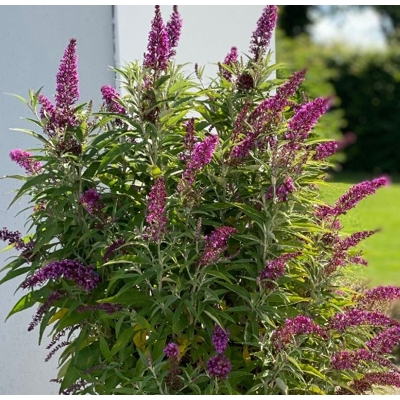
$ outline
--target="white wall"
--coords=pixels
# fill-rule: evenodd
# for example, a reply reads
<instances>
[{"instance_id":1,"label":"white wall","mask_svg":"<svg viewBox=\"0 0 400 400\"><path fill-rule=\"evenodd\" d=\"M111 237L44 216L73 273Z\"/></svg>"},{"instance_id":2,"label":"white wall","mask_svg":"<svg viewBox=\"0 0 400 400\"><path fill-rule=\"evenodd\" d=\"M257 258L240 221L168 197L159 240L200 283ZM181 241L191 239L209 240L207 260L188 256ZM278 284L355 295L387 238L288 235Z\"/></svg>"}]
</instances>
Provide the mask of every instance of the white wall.
<instances>
[{"instance_id":1,"label":"white wall","mask_svg":"<svg viewBox=\"0 0 400 400\"><path fill-rule=\"evenodd\" d=\"M55 78L60 60L70 38L75 37L78 42L79 69L81 101L94 100L94 106L101 103L100 85L112 84L114 75L107 68L114 64L113 45L112 6L0 6L0 36L3 42L0 69L0 155L2 162L0 166L0 175L22 173L21 169L9 160L8 152L15 148L27 149L36 145L25 134L9 131L10 127L33 127L20 119L21 116L30 116L25 106L17 100L2 93L15 93L26 97L28 88L37 89L44 85L43 93L53 99L55 84ZM49 382L56 374L57 356L47 364L43 361L47 354L46 339L41 347L37 346L38 331L26 332L34 309L12 316L6 323L2 323L8 312L23 292L14 293L17 283L13 281L0 287L0 394L57 394L58 385ZM206 75L213 75L217 67L210 64L222 61L232 46L237 46L240 52L247 53L250 39L262 10L262 6L179 6L184 21L183 30L176 58L178 62L196 62L200 65L207 64ZM120 65L129 60L141 59L146 49L148 35L154 11L153 6L115 6L116 34L116 64ZM0 180L0 201L1 227L24 232L24 215L14 216L25 204L21 203L7 210L18 182L7 180ZM165 21L172 12L172 6L161 6ZM0 255L0 270L10 252Z\"/></svg>"},{"instance_id":2,"label":"white wall","mask_svg":"<svg viewBox=\"0 0 400 400\"><path fill-rule=\"evenodd\" d=\"M77 38L81 101L86 101L92 98L99 104L101 100L100 85L113 83L114 76L107 67L113 65L112 6L66 6L62 7L46 6L0 6L0 35L2 43L1 50L0 78L0 176L16 173L23 173L22 169L10 161L8 154L11 149L18 148L24 149L37 145L25 134L8 130L13 127L34 127L21 120L21 116L31 117L29 110L19 100L4 94L5 92L18 94L27 97L29 87L36 90L43 86L43 93L53 100L59 63L71 37ZM4 324L7 313L25 291L20 291L14 296L17 283L13 281L0 287L0 394L58 394L58 385L48 381L56 377L57 357L47 363L43 362L48 352L45 347L50 340L45 339L43 345L38 347L38 331L27 332L27 328L35 311L33 308L12 317ZM14 206L7 212L7 207L19 182L8 180L0 180L1 203L0 203L1 227L24 232L24 224L26 220L23 215L15 217L15 214L23 208L24 203ZM5 260L11 253L2 253L0 257L0 269L5 264ZM5 247L1 241L0 248Z\"/></svg>"}]
</instances>

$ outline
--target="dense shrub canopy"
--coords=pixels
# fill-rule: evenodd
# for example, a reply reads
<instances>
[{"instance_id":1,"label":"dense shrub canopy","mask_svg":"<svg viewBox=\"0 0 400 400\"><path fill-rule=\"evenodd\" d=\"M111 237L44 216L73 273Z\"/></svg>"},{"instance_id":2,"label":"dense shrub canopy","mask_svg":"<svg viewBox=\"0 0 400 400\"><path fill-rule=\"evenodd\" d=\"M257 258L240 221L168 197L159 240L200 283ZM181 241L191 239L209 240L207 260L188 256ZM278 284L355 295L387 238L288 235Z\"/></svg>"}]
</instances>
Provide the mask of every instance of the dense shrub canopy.
<instances>
[{"instance_id":1,"label":"dense shrub canopy","mask_svg":"<svg viewBox=\"0 0 400 400\"><path fill-rule=\"evenodd\" d=\"M268 47L278 14L276 6L266 6L251 37L249 56L240 58L234 47L220 64L219 74L208 85L202 80L203 69L197 66L188 77L173 60L180 33L181 19L176 6L168 23L164 23L156 6L144 62L134 62L119 70L125 92L122 96L112 87L102 87L104 102L100 112L92 112L92 104L76 105L79 96L75 39L70 41L57 74L55 105L44 94L31 92L28 104L36 117L37 131L27 131L44 146L37 156L19 149L10 155L27 172L16 199L28 195L33 207L28 237L3 228L0 237L21 252L6 268L7 272L1 283L22 275L26 278L20 288L26 292L9 315L39 304L28 330L38 329L42 341L46 331L50 336L48 360L58 352L60 367L56 380L63 394L305 394L365 393L375 384L400 385L400 374L394 371L387 353L399 337L399 324L381 312L384 304L400 295L398 287L358 293L349 287L339 287L337 279L347 264L366 264L356 246L375 231L365 231L343 236L340 217L388 182L384 177L356 185L330 206L319 201L317 184L322 184L329 158L337 148L335 141L322 139L313 128L332 103L329 98L303 99L297 92L306 72L296 72L287 80L270 80L275 67L270 65Z\"/></svg>"}]
</instances>

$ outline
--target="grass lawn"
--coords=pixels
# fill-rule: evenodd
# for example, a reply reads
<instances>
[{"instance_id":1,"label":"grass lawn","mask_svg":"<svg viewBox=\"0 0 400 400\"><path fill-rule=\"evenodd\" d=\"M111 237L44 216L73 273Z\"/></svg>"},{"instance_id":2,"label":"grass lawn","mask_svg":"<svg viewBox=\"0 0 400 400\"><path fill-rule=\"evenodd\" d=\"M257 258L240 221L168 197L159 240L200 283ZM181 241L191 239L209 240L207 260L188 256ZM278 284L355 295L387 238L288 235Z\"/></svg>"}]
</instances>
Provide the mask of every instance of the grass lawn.
<instances>
[{"instance_id":1,"label":"grass lawn","mask_svg":"<svg viewBox=\"0 0 400 400\"><path fill-rule=\"evenodd\" d=\"M370 286L373 287L379 285L396 285L400 286L400 184L395 179L391 186L381 188L375 194L364 199L353 209L341 218L347 234L363 230L373 230L377 228L382 230L361 243L361 248L363 249L364 257L370 263L365 269L365 277L370 280ZM351 186L362 181L366 177L354 175L338 175L331 181L321 187L321 198L329 204L333 203Z\"/></svg>"}]
</instances>

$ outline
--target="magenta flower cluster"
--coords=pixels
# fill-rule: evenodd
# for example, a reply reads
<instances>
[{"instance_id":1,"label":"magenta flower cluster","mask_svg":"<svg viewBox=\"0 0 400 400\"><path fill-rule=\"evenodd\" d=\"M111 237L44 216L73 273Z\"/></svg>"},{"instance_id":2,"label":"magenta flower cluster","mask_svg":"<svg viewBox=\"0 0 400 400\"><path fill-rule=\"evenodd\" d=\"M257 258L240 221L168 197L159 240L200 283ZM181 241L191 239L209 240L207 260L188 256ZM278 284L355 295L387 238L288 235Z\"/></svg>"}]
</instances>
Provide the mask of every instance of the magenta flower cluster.
<instances>
[{"instance_id":1,"label":"magenta flower cluster","mask_svg":"<svg viewBox=\"0 0 400 400\"><path fill-rule=\"evenodd\" d=\"M168 343L166 347L162 350L166 354L167 358L178 358L179 356L179 347L176 343L170 342L172 343Z\"/></svg>"},{"instance_id":2,"label":"magenta flower cluster","mask_svg":"<svg viewBox=\"0 0 400 400\"><path fill-rule=\"evenodd\" d=\"M278 201L281 202L287 202L289 198L289 194L293 193L296 189L292 178L290 177L286 177L281 185L279 185L276 189L275 195ZM270 186L267 191L266 195L266 199L270 200L274 198L274 190L273 186Z\"/></svg>"},{"instance_id":3,"label":"magenta flower cluster","mask_svg":"<svg viewBox=\"0 0 400 400\"><path fill-rule=\"evenodd\" d=\"M90 291L97 287L100 281L99 275L94 271L94 267L90 266L85 266L77 260L66 259L61 261L55 261L48 264L44 267L38 270L30 277L21 284L21 288L33 288L44 283L48 280L57 280L63 277L64 278L73 282L84 291Z\"/></svg>"},{"instance_id":4,"label":"magenta flower cluster","mask_svg":"<svg viewBox=\"0 0 400 400\"><path fill-rule=\"evenodd\" d=\"M107 261L115 251L125 244L125 240L124 238L120 238L112 243L106 250L103 256L103 261Z\"/></svg>"},{"instance_id":5,"label":"magenta flower cluster","mask_svg":"<svg viewBox=\"0 0 400 400\"><path fill-rule=\"evenodd\" d=\"M306 140L311 130L317 122L320 117L328 110L330 103L330 99L320 98L316 99L303 105L296 111L294 115L291 119L288 124L288 131L286 134L286 139L293 141L302 141Z\"/></svg>"},{"instance_id":6,"label":"magenta flower cluster","mask_svg":"<svg viewBox=\"0 0 400 400\"><path fill-rule=\"evenodd\" d=\"M266 267L266 268L261 271L258 277L258 280L263 283L264 286L268 288L274 288L274 283L277 279L285 274L286 265L289 260L301 255L301 252L297 252L295 253L290 253L284 254L270 261Z\"/></svg>"},{"instance_id":7,"label":"magenta flower cluster","mask_svg":"<svg viewBox=\"0 0 400 400\"><path fill-rule=\"evenodd\" d=\"M276 25L277 19L277 14L278 8L274 5L267 5L264 9L262 14L257 23L257 29L253 32L250 45L250 51L253 55L255 61L259 61L267 49L270 43L272 37L273 31Z\"/></svg>"},{"instance_id":8,"label":"magenta flower cluster","mask_svg":"<svg viewBox=\"0 0 400 400\"><path fill-rule=\"evenodd\" d=\"M147 224L146 231L144 237L151 240L156 242L160 240L162 236L166 231L167 218L166 217L166 190L164 177L159 177L156 181L152 187L149 196L148 215L147 213L146 220Z\"/></svg>"},{"instance_id":9,"label":"magenta flower cluster","mask_svg":"<svg viewBox=\"0 0 400 400\"><path fill-rule=\"evenodd\" d=\"M214 348L217 353L222 354L226 349L228 345L229 337L229 331L227 328L226 330L222 328L218 325L216 324L214 328L214 331L212 337L212 341Z\"/></svg>"},{"instance_id":10,"label":"magenta flower cluster","mask_svg":"<svg viewBox=\"0 0 400 400\"><path fill-rule=\"evenodd\" d=\"M101 303L99 304L78 306L77 311L81 313L84 312L88 312L103 311L110 315L114 314L114 313L119 311L122 309L122 305L118 304L108 303Z\"/></svg>"},{"instance_id":11,"label":"magenta flower cluster","mask_svg":"<svg viewBox=\"0 0 400 400\"><path fill-rule=\"evenodd\" d=\"M357 394L364 394L372 389L373 385L384 386L390 386L400 388L400 373L397 371L392 371L388 372L374 372L366 373L361 379L355 380L350 384L350 388ZM352 391L341 388L337 394L344 395L350 395L354 394Z\"/></svg>"},{"instance_id":12,"label":"magenta flower cluster","mask_svg":"<svg viewBox=\"0 0 400 400\"><path fill-rule=\"evenodd\" d=\"M221 354L211 357L207 362L207 370L210 376L211 377L215 378L224 379L228 376L230 372L232 367L231 363L227 357Z\"/></svg>"},{"instance_id":13,"label":"magenta flower cluster","mask_svg":"<svg viewBox=\"0 0 400 400\"><path fill-rule=\"evenodd\" d=\"M183 144L184 150L181 156L182 161L186 162L190 159L196 143L195 128L195 120L194 118L190 118L184 125L186 130L184 138L184 142Z\"/></svg>"},{"instance_id":14,"label":"magenta flower cluster","mask_svg":"<svg viewBox=\"0 0 400 400\"><path fill-rule=\"evenodd\" d=\"M190 158L186 161L186 168L183 174L182 182L181 187L184 187L192 185L198 172L203 169L205 165L209 164L211 160L215 150L218 143L218 135L210 135L201 142L195 144Z\"/></svg>"},{"instance_id":15,"label":"magenta flower cluster","mask_svg":"<svg viewBox=\"0 0 400 400\"><path fill-rule=\"evenodd\" d=\"M178 8L175 4L173 7L173 12L166 26L166 28L169 40L169 46L170 50L169 54L169 58L173 57L176 53L175 49L178 45L180 37L182 26L182 20L180 15L178 11Z\"/></svg>"},{"instance_id":16,"label":"magenta flower cluster","mask_svg":"<svg viewBox=\"0 0 400 400\"><path fill-rule=\"evenodd\" d=\"M47 118L46 130L50 136L54 136L59 130L64 130L68 125L73 126L77 125L79 122L74 114L73 105L79 99L77 55L76 52L76 39L71 39L65 51L59 67L56 79L56 84L55 107L46 96L40 94L38 99L42 107L40 112L42 118Z\"/></svg>"},{"instance_id":17,"label":"magenta flower cluster","mask_svg":"<svg viewBox=\"0 0 400 400\"><path fill-rule=\"evenodd\" d=\"M303 315L299 315L292 319L286 319L286 323L273 332L273 341L275 349L279 351L285 347L293 342L294 336L303 335L309 335L311 334L319 336L323 338L327 338L327 335L323 328L318 325L312 321L312 319Z\"/></svg>"},{"instance_id":18,"label":"magenta flower cluster","mask_svg":"<svg viewBox=\"0 0 400 400\"><path fill-rule=\"evenodd\" d=\"M372 351L379 354L390 354L395 346L400 345L400 324L383 331L374 337L366 343L366 346Z\"/></svg>"},{"instance_id":19,"label":"magenta flower cluster","mask_svg":"<svg viewBox=\"0 0 400 400\"><path fill-rule=\"evenodd\" d=\"M332 217L336 217L343 214L355 207L360 201L366 197L375 193L377 189L378 189L389 184L389 181L387 177L381 177L375 179L371 181L365 181L358 184L354 185L343 195L339 199L334 206L319 206L316 211L316 216L321 220L328 220Z\"/></svg>"},{"instance_id":20,"label":"magenta flower cluster","mask_svg":"<svg viewBox=\"0 0 400 400\"><path fill-rule=\"evenodd\" d=\"M101 200L101 197L97 190L93 188L86 191L81 195L80 202L86 210L90 215L94 216L98 214L104 209L105 205Z\"/></svg>"},{"instance_id":21,"label":"magenta flower cluster","mask_svg":"<svg viewBox=\"0 0 400 400\"><path fill-rule=\"evenodd\" d=\"M36 313L33 317L32 322L30 323L28 327L28 331L32 331L41 321L46 312L48 311L55 301L62 297L62 293L58 291L55 291L49 295L43 304L39 306Z\"/></svg>"},{"instance_id":22,"label":"magenta flower cluster","mask_svg":"<svg viewBox=\"0 0 400 400\"><path fill-rule=\"evenodd\" d=\"M149 36L147 50L144 61L144 67L153 69L155 71L163 71L167 69L169 58L175 54L175 47L177 46L179 39L182 25L182 21L178 12L177 6L174 6L172 15L170 20L165 27L161 14L160 8L157 4L155 7L155 15L153 19Z\"/></svg>"},{"instance_id":23,"label":"magenta flower cluster","mask_svg":"<svg viewBox=\"0 0 400 400\"><path fill-rule=\"evenodd\" d=\"M329 157L333 155L338 149L338 143L335 141L327 141L316 146L315 151L315 153L313 157L314 160L321 160Z\"/></svg>"},{"instance_id":24,"label":"magenta flower cluster","mask_svg":"<svg viewBox=\"0 0 400 400\"><path fill-rule=\"evenodd\" d=\"M383 303L387 303L391 301L396 299L400 299L400 287L388 286L379 286L372 289L367 290L357 298L358 308L363 308L376 309L377 306Z\"/></svg>"},{"instance_id":25,"label":"magenta flower cluster","mask_svg":"<svg viewBox=\"0 0 400 400\"><path fill-rule=\"evenodd\" d=\"M359 350L350 351L346 350L339 352L332 356L331 363L332 367L337 370L341 370L348 369L352 370L356 369L359 364L363 362L370 361L377 363L381 366L394 368L394 367L391 361L381 357L377 354L366 349L357 349Z\"/></svg>"},{"instance_id":26,"label":"magenta flower cluster","mask_svg":"<svg viewBox=\"0 0 400 400\"><path fill-rule=\"evenodd\" d=\"M351 309L342 313L335 314L330 321L330 328L335 329L341 332L346 330L351 327L366 325L375 326L385 326L383 327L391 326L399 324L397 321L387 316L380 312L363 310L359 309Z\"/></svg>"},{"instance_id":27,"label":"magenta flower cluster","mask_svg":"<svg viewBox=\"0 0 400 400\"><path fill-rule=\"evenodd\" d=\"M26 151L24 151L20 149L15 149L10 151L10 157L12 161L16 162L19 166L23 167L28 174L34 174L38 172L41 168L42 166L40 162L36 161L32 158L32 154Z\"/></svg>"},{"instance_id":28,"label":"magenta flower cluster","mask_svg":"<svg viewBox=\"0 0 400 400\"><path fill-rule=\"evenodd\" d=\"M101 87L101 89L102 97L106 106L110 112L118 114L126 114L126 111L124 107L118 102L120 97L119 93L111 86L110 85L106 85Z\"/></svg>"},{"instance_id":29,"label":"magenta flower cluster","mask_svg":"<svg viewBox=\"0 0 400 400\"><path fill-rule=\"evenodd\" d=\"M283 84L277 89L276 95L267 99L260 103L252 113L249 119L250 124L260 120L270 119L274 114L283 110L289 103L289 98L293 96L296 92L300 84L304 81L306 72L305 70L301 70L296 72Z\"/></svg>"},{"instance_id":30,"label":"magenta flower cluster","mask_svg":"<svg viewBox=\"0 0 400 400\"><path fill-rule=\"evenodd\" d=\"M227 242L230 236L237 233L237 229L232 227L224 226L217 228L209 235L205 236L206 244L200 263L202 265L207 265L218 261L221 255L227 248Z\"/></svg>"},{"instance_id":31,"label":"magenta flower cluster","mask_svg":"<svg viewBox=\"0 0 400 400\"><path fill-rule=\"evenodd\" d=\"M9 244L15 244L15 248L18 250L24 249L25 245L20 232L18 231L9 231L7 228L3 227L3 228L0 232L0 240L4 241L8 241Z\"/></svg>"},{"instance_id":32,"label":"magenta flower cluster","mask_svg":"<svg viewBox=\"0 0 400 400\"><path fill-rule=\"evenodd\" d=\"M237 49L236 47L232 47L230 51L225 58L223 64L224 64L229 67L230 67L235 63L237 62L238 58L238 54ZM222 75L226 80L230 81L232 77L232 73L229 71L225 69L222 69Z\"/></svg>"},{"instance_id":33,"label":"magenta flower cluster","mask_svg":"<svg viewBox=\"0 0 400 400\"><path fill-rule=\"evenodd\" d=\"M251 129L247 131L244 139L232 149L232 158L243 158L248 156L251 149L252 149L257 145L258 139L267 124L277 117L278 113L282 111L289 103L288 99L295 94L298 87L305 77L305 71L300 71L293 74L288 81L283 84L277 91L276 95L263 101L256 108L250 115L247 120L247 124L244 124L245 117L248 107L245 107L239 114L235 123L235 127L232 141L235 140L244 128L244 126L250 125Z\"/></svg>"}]
</instances>

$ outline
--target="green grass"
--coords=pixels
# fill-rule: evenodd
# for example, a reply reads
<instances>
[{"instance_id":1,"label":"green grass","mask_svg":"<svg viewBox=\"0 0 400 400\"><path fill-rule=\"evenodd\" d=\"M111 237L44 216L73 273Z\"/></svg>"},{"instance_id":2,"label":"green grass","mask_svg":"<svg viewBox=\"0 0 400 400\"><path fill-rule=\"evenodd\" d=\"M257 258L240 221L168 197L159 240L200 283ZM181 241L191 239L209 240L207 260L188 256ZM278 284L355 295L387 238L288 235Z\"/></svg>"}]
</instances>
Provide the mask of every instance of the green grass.
<instances>
[{"instance_id":1,"label":"green grass","mask_svg":"<svg viewBox=\"0 0 400 400\"><path fill-rule=\"evenodd\" d=\"M369 264L364 270L365 276L369 281L371 287L379 285L396 285L400 286L400 183L392 183L391 186L381 188L375 194L364 199L352 210L342 217L342 222L345 228L345 232L350 233L363 230L373 230L377 228L382 230L361 243L361 247L365 258ZM330 204L334 203L352 184L358 183L365 179L365 176L348 175L342 176L338 175L333 181L321 186L321 198L325 201Z\"/></svg>"}]
</instances>

